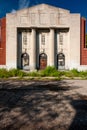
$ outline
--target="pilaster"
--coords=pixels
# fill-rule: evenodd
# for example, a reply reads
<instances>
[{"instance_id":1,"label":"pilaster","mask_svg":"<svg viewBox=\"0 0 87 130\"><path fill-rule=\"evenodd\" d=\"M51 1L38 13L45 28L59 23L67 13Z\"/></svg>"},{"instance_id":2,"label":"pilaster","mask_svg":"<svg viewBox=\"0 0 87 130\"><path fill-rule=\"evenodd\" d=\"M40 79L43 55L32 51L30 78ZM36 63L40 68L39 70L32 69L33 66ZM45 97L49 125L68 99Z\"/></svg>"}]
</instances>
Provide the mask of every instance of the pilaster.
<instances>
[{"instance_id":1,"label":"pilaster","mask_svg":"<svg viewBox=\"0 0 87 130\"><path fill-rule=\"evenodd\" d=\"M54 43L55 45L54 38L54 34L55 36L54 31L54 29L51 28L50 31L50 41L49 45L50 43L49 50L49 56L50 60L49 58L50 64L50 66L54 66Z\"/></svg>"}]
</instances>

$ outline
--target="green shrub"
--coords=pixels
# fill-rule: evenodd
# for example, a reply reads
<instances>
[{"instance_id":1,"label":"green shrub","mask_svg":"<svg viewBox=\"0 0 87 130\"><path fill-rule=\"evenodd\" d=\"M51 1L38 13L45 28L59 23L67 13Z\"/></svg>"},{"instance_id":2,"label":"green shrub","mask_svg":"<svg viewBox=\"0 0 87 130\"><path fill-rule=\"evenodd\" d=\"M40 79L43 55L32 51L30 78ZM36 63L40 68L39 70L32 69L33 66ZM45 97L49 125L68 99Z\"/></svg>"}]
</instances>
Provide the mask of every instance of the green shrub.
<instances>
[{"instance_id":1,"label":"green shrub","mask_svg":"<svg viewBox=\"0 0 87 130\"><path fill-rule=\"evenodd\" d=\"M16 76L22 77L26 75L26 73L20 70L16 69L10 69L9 71L5 69L0 69L0 78L4 78L13 77L18 77Z\"/></svg>"},{"instance_id":2,"label":"green shrub","mask_svg":"<svg viewBox=\"0 0 87 130\"><path fill-rule=\"evenodd\" d=\"M48 66L46 69L42 70L40 75L43 77L46 76L51 76L58 77L60 74L59 70L58 72L57 69L54 67Z\"/></svg>"},{"instance_id":3,"label":"green shrub","mask_svg":"<svg viewBox=\"0 0 87 130\"><path fill-rule=\"evenodd\" d=\"M72 69L71 72L74 77L79 77L79 71L76 69Z\"/></svg>"},{"instance_id":4,"label":"green shrub","mask_svg":"<svg viewBox=\"0 0 87 130\"><path fill-rule=\"evenodd\" d=\"M54 67L48 66L46 69L38 71L34 72L36 71L32 72L28 72L30 73L26 72L22 71L23 70L15 69L10 69L9 71L5 69L0 69L0 78L6 78L13 77L17 77L17 76L21 78L25 76L34 77L54 77L58 79L58 80L62 78L69 77L69 78L80 77L83 79L87 79L87 71L79 71L81 72L77 71L79 70L73 69L69 71L59 71Z\"/></svg>"},{"instance_id":5,"label":"green shrub","mask_svg":"<svg viewBox=\"0 0 87 130\"><path fill-rule=\"evenodd\" d=\"M19 70L17 76L23 78L21 77L27 76L27 73L23 71Z\"/></svg>"},{"instance_id":6,"label":"green shrub","mask_svg":"<svg viewBox=\"0 0 87 130\"><path fill-rule=\"evenodd\" d=\"M86 78L87 78L87 71L80 71L79 75L81 76L79 77Z\"/></svg>"},{"instance_id":7,"label":"green shrub","mask_svg":"<svg viewBox=\"0 0 87 130\"><path fill-rule=\"evenodd\" d=\"M40 76L39 73L40 72L30 72L29 71L28 76L32 77L36 77Z\"/></svg>"},{"instance_id":8,"label":"green shrub","mask_svg":"<svg viewBox=\"0 0 87 130\"><path fill-rule=\"evenodd\" d=\"M73 78L74 77L79 77L80 76L80 72L76 69L73 69L69 71L65 71L64 75L67 77Z\"/></svg>"},{"instance_id":9,"label":"green shrub","mask_svg":"<svg viewBox=\"0 0 87 130\"><path fill-rule=\"evenodd\" d=\"M10 77L14 77L18 76L18 74L20 70L16 69L10 69L8 72Z\"/></svg>"},{"instance_id":10,"label":"green shrub","mask_svg":"<svg viewBox=\"0 0 87 130\"><path fill-rule=\"evenodd\" d=\"M73 75L70 71L66 71L64 75L65 77L69 77L72 78L73 76Z\"/></svg>"},{"instance_id":11,"label":"green shrub","mask_svg":"<svg viewBox=\"0 0 87 130\"><path fill-rule=\"evenodd\" d=\"M5 69L0 69L0 78L8 78L9 76L8 71Z\"/></svg>"}]
</instances>

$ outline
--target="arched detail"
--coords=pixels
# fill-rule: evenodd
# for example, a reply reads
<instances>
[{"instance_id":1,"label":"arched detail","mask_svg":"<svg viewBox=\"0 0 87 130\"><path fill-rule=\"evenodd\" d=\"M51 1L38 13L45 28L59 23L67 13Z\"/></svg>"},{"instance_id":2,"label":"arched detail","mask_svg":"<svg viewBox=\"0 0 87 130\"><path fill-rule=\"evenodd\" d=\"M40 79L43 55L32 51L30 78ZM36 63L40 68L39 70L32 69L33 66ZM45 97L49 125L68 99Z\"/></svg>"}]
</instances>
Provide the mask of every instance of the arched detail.
<instances>
[{"instance_id":1,"label":"arched detail","mask_svg":"<svg viewBox=\"0 0 87 130\"><path fill-rule=\"evenodd\" d=\"M57 63L58 69L62 69L60 70L65 69L65 55L63 53L59 53L57 56Z\"/></svg>"},{"instance_id":2,"label":"arched detail","mask_svg":"<svg viewBox=\"0 0 87 130\"><path fill-rule=\"evenodd\" d=\"M39 56L39 69L45 69L47 66L47 55L45 53L41 53Z\"/></svg>"},{"instance_id":3,"label":"arched detail","mask_svg":"<svg viewBox=\"0 0 87 130\"><path fill-rule=\"evenodd\" d=\"M29 67L29 56L26 52L22 54L21 57L21 68L23 69L27 67L28 65Z\"/></svg>"}]
</instances>

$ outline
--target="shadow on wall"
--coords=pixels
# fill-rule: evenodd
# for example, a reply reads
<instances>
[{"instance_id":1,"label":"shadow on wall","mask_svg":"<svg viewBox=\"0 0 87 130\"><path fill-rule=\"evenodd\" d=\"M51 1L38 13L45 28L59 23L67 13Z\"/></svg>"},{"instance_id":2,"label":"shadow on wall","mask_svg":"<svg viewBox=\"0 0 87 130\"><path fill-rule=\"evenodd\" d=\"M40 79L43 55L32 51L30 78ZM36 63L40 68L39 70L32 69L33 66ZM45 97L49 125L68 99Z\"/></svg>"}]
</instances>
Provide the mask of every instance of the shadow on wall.
<instances>
[{"instance_id":1,"label":"shadow on wall","mask_svg":"<svg viewBox=\"0 0 87 130\"><path fill-rule=\"evenodd\" d=\"M71 87L73 83L69 85L64 81L55 81L51 82L45 81L31 81L33 82L25 81L14 81L8 80L10 81L1 81L0 84L0 130L48 130L78 130L82 129L86 130L87 128L87 102L82 99L82 101L78 94L73 92L76 88L76 86Z\"/></svg>"}]
</instances>

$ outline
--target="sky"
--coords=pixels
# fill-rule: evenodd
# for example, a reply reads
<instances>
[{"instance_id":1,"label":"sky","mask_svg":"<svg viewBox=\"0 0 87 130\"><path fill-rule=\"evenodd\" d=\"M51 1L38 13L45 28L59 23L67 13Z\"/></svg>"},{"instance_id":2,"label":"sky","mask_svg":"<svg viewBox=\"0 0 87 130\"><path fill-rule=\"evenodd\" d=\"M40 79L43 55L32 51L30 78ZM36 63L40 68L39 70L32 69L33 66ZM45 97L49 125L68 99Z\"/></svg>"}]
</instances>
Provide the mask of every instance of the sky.
<instances>
[{"instance_id":1,"label":"sky","mask_svg":"<svg viewBox=\"0 0 87 130\"><path fill-rule=\"evenodd\" d=\"M58 7L70 10L71 13L80 13L81 15L82 16L86 18L87 18L87 0L0 0L0 18L4 17L6 14L7 13L15 12L16 10L20 10L20 9L28 7L39 4L44 3L52 5Z\"/></svg>"}]
</instances>

